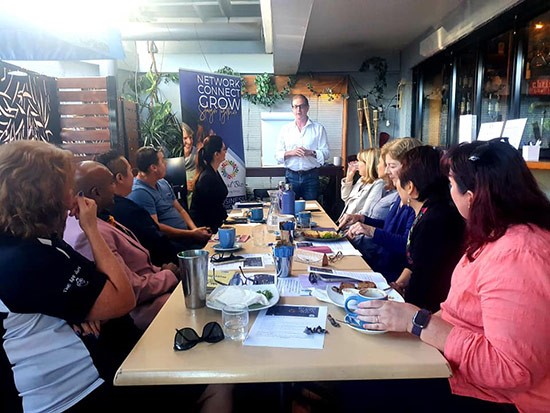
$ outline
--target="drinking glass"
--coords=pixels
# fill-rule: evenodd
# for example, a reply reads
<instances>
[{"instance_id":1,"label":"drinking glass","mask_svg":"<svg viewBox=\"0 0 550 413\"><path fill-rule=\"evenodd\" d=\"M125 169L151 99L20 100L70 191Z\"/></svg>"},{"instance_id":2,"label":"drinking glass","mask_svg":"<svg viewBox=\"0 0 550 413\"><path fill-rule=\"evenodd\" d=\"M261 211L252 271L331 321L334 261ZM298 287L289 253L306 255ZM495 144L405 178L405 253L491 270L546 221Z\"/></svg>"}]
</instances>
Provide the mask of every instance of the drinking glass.
<instances>
[{"instance_id":1,"label":"drinking glass","mask_svg":"<svg viewBox=\"0 0 550 413\"><path fill-rule=\"evenodd\" d=\"M231 304L223 307L222 312L222 319L224 332L225 336L231 340L238 341L243 341L246 337L248 329L249 317L248 306L241 304Z\"/></svg>"},{"instance_id":2,"label":"drinking glass","mask_svg":"<svg viewBox=\"0 0 550 413\"><path fill-rule=\"evenodd\" d=\"M258 225L252 228L252 236L253 242L256 247L263 247L266 245L265 240L265 229L263 225Z\"/></svg>"}]
</instances>

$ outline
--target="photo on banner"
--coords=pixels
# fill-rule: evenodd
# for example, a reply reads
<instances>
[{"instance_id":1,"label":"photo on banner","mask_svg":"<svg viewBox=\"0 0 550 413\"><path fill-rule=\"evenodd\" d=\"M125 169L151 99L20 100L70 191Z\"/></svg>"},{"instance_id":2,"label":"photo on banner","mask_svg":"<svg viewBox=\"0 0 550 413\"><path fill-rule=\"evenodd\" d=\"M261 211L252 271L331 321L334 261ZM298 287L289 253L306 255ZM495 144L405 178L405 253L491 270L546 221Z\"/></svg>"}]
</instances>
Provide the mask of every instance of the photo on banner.
<instances>
[{"instance_id":1,"label":"photo on banner","mask_svg":"<svg viewBox=\"0 0 550 413\"><path fill-rule=\"evenodd\" d=\"M243 138L241 104L241 95L242 79L237 76L180 69L179 73L180 83L180 96L183 122L187 123L194 131L197 140L210 135L220 135L228 149L225 161L219 166L219 171L227 186L229 192L224 204L225 208L231 208L234 203L246 199L246 188L245 184L246 174Z\"/></svg>"}]
</instances>

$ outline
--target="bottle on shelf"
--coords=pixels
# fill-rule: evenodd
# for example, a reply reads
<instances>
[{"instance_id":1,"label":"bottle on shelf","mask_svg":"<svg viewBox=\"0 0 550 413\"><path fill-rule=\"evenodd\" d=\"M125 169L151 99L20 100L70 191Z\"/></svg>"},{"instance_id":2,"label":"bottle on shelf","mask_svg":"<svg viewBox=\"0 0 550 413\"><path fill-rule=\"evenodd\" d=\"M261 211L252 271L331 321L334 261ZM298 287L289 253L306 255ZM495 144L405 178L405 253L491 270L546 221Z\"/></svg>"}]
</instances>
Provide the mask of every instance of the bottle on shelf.
<instances>
[{"instance_id":1,"label":"bottle on shelf","mask_svg":"<svg viewBox=\"0 0 550 413\"><path fill-rule=\"evenodd\" d=\"M463 95L461 100L459 109L460 115L464 115L466 110L466 103L465 96Z\"/></svg>"}]
</instances>

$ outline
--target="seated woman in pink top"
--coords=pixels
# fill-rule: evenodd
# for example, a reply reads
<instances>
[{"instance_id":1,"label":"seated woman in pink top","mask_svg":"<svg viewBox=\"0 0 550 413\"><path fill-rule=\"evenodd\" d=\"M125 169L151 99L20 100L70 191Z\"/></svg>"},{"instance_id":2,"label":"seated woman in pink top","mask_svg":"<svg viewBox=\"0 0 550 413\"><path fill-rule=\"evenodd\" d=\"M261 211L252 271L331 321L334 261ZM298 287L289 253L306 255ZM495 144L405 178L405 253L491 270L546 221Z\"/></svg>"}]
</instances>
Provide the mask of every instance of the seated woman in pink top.
<instances>
[{"instance_id":1,"label":"seated woman in pink top","mask_svg":"<svg viewBox=\"0 0 550 413\"><path fill-rule=\"evenodd\" d=\"M411 304L388 301L374 301L362 303L357 311L361 319L370 323L369 328L394 331L408 331L443 352L451 367L450 387L453 394L478 399L485 407L477 411L513 411L539 413L550 412L550 202L540 189L518 151L503 140L458 145L451 149L446 156L452 198L460 213L466 220L466 251L453 272L448 298L441 305L441 310L434 315ZM452 396L451 403L465 398Z\"/></svg>"}]
</instances>

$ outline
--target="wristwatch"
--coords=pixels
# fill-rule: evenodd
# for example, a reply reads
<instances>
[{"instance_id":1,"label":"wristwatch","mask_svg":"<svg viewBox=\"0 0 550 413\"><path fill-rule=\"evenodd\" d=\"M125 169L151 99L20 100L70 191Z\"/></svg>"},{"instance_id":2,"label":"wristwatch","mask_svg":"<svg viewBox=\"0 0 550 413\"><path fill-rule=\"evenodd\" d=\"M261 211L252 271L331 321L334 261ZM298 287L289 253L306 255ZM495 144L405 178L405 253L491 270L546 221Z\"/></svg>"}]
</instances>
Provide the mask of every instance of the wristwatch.
<instances>
[{"instance_id":1,"label":"wristwatch","mask_svg":"<svg viewBox=\"0 0 550 413\"><path fill-rule=\"evenodd\" d=\"M432 313L425 309L419 309L415 314L412 319L412 334L416 335L416 336L420 337L422 330L427 327L430 321Z\"/></svg>"}]
</instances>

